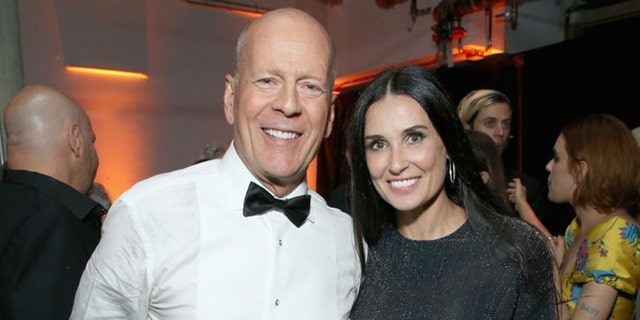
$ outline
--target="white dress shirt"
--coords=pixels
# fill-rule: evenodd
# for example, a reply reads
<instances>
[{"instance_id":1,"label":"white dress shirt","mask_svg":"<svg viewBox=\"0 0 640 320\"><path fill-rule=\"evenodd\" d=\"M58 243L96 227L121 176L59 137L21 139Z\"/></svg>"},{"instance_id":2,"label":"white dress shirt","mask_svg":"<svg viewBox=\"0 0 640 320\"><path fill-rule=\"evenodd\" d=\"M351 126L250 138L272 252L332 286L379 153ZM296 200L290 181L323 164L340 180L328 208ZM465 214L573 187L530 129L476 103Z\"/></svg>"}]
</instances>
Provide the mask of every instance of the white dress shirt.
<instances>
[{"instance_id":1,"label":"white dress shirt","mask_svg":"<svg viewBox=\"0 0 640 320\"><path fill-rule=\"evenodd\" d=\"M311 194L311 208L308 220L298 229L282 213L275 211L245 218L242 213L244 197L250 181L260 184L245 167L231 144L223 159L204 162L187 168L155 176L138 183L119 197L112 206L104 225L102 238L87 265L77 291L71 319L251 319L314 319L323 320L346 319L357 293L361 275L353 238L351 217L340 210L328 207L324 199L302 183L286 198L306 194Z\"/></svg>"}]
</instances>

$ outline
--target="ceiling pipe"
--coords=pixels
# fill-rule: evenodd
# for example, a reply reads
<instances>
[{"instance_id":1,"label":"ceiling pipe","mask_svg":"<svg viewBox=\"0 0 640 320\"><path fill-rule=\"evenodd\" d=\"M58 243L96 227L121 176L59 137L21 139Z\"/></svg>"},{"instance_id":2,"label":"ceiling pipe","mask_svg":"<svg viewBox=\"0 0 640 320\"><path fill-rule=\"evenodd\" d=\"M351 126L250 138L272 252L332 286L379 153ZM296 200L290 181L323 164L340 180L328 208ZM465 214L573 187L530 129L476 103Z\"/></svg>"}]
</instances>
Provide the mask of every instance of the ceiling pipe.
<instances>
[{"instance_id":1,"label":"ceiling pipe","mask_svg":"<svg viewBox=\"0 0 640 320\"><path fill-rule=\"evenodd\" d=\"M408 24L408 31L411 32L415 23L417 16L421 16L432 13L431 12L431 7L420 9L417 7L417 3L416 0L411 0L410 13L410 18Z\"/></svg>"},{"instance_id":2,"label":"ceiling pipe","mask_svg":"<svg viewBox=\"0 0 640 320\"><path fill-rule=\"evenodd\" d=\"M375 1L377 5L377 6L383 9L390 9L394 7L395 5L403 3L409 0L377 0Z\"/></svg>"},{"instance_id":3,"label":"ceiling pipe","mask_svg":"<svg viewBox=\"0 0 640 320\"><path fill-rule=\"evenodd\" d=\"M484 10L492 5L505 2L505 0L443 0L435 6L432 12L433 17L436 22L440 22L442 20L459 20L463 16L478 11Z\"/></svg>"},{"instance_id":4,"label":"ceiling pipe","mask_svg":"<svg viewBox=\"0 0 640 320\"><path fill-rule=\"evenodd\" d=\"M253 5L248 4L239 2L232 1L218 0L184 0L185 2L196 5L200 5L216 9L224 10L254 15L261 15L275 9L269 8L258 6L257 4Z\"/></svg>"}]
</instances>

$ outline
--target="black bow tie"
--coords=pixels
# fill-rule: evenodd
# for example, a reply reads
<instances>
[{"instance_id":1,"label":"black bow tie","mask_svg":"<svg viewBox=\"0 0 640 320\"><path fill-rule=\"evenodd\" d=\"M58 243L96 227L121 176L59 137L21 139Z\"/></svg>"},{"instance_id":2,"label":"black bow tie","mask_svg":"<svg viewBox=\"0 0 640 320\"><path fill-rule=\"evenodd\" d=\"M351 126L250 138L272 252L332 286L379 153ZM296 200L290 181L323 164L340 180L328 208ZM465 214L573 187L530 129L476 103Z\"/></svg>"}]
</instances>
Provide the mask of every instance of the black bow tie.
<instances>
[{"instance_id":1,"label":"black bow tie","mask_svg":"<svg viewBox=\"0 0 640 320\"><path fill-rule=\"evenodd\" d=\"M261 214L269 210L274 209L284 213L287 217L296 227L300 227L306 220L309 213L311 195L304 195L285 200L280 200L273 197L269 192L253 182L251 182L248 189L245 197L243 213L245 217Z\"/></svg>"}]
</instances>

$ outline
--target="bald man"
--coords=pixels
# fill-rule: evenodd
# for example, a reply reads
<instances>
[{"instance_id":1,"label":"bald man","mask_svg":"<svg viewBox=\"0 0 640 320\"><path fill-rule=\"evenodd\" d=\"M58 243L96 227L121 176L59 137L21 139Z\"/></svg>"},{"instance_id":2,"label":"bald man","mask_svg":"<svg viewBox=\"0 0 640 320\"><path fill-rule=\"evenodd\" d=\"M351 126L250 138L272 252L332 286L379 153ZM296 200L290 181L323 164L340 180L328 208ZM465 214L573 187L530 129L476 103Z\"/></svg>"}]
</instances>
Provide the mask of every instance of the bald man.
<instances>
[{"instance_id":1,"label":"bald man","mask_svg":"<svg viewBox=\"0 0 640 320\"><path fill-rule=\"evenodd\" d=\"M334 115L332 92L335 74L335 54L332 42L322 25L307 13L290 7L272 11L254 20L240 36L236 52L236 72L225 76L224 111L227 121L233 128L233 140L222 157L141 181L122 194L114 203L105 222L102 239L87 265L77 292L71 319L275 319L336 320L347 319L360 283L360 268L351 219L345 212L329 207L321 196L307 187L306 171L324 139L330 134Z\"/></svg>"},{"instance_id":2,"label":"bald man","mask_svg":"<svg viewBox=\"0 0 640 320\"><path fill-rule=\"evenodd\" d=\"M69 319L75 292L86 263L100 240L100 221L101 207L86 195L94 180L98 165L98 157L94 147L95 137L89 118L78 104L62 93L46 86L32 85L25 87L14 95L6 107L4 114L4 127L6 131L7 160L3 177L0 183L0 319Z\"/></svg>"}]
</instances>

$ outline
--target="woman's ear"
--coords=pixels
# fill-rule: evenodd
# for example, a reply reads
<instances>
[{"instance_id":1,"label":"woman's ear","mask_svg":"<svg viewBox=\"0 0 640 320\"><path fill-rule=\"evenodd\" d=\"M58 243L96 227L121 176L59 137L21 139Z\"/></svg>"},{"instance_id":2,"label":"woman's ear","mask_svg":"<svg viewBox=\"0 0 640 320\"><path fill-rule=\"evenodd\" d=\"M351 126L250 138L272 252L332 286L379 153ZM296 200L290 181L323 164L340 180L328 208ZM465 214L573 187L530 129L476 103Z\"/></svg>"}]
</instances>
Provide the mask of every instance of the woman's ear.
<instances>
[{"instance_id":1,"label":"woman's ear","mask_svg":"<svg viewBox=\"0 0 640 320\"><path fill-rule=\"evenodd\" d=\"M587 162L583 160L582 160L578 162L579 170L579 179L582 180L587 175L589 168L589 166Z\"/></svg>"}]
</instances>

